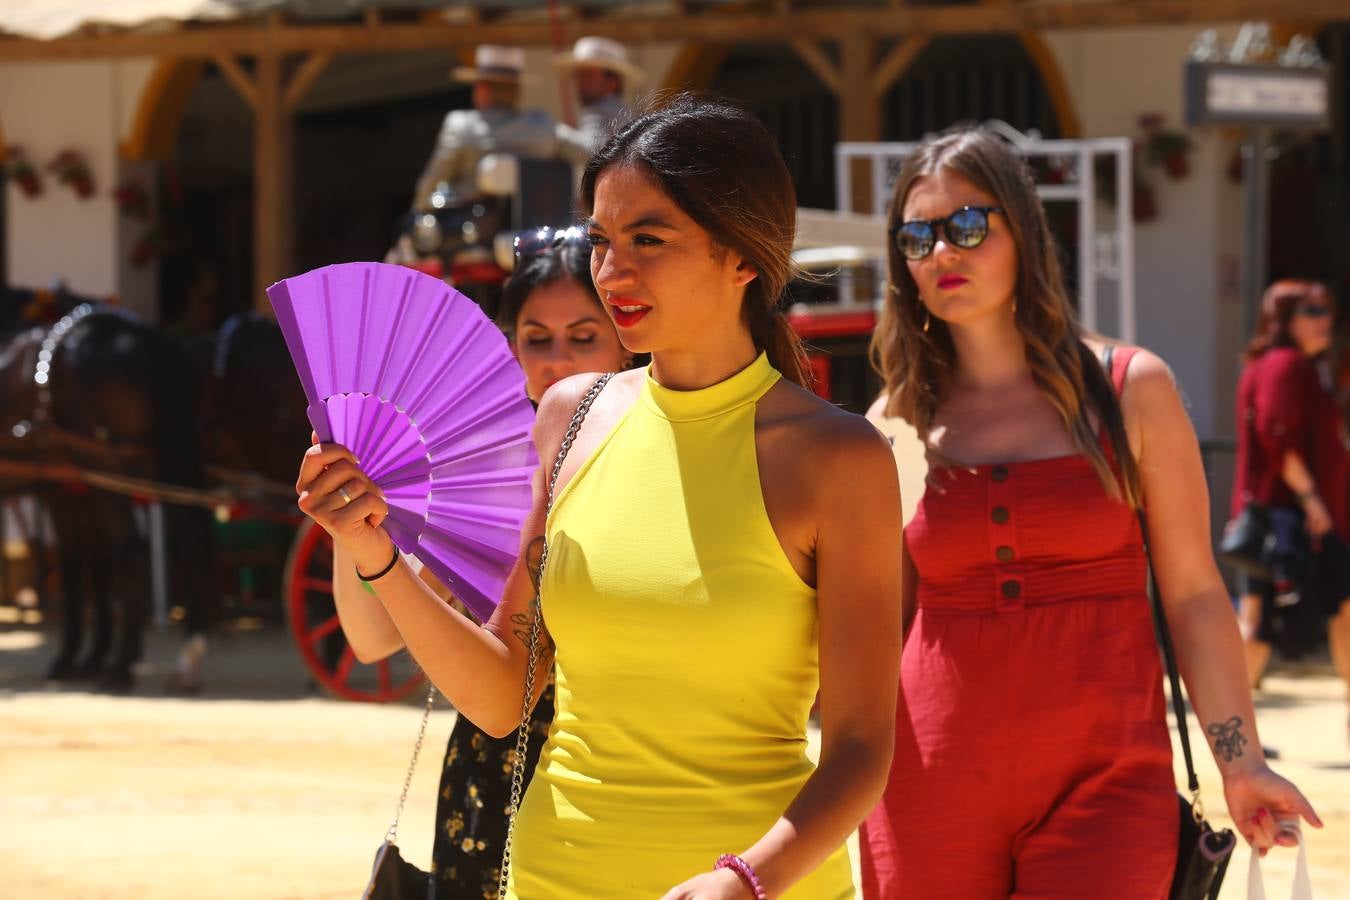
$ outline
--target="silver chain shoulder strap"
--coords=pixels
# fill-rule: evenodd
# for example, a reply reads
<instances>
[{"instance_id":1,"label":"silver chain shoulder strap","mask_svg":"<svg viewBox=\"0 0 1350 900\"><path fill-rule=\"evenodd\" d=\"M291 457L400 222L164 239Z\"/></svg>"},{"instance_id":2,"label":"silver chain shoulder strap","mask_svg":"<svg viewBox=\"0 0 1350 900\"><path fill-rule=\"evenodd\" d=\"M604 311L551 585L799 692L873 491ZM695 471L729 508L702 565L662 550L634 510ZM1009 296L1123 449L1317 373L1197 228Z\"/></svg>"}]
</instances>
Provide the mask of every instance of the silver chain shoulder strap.
<instances>
[{"instance_id":1,"label":"silver chain shoulder strap","mask_svg":"<svg viewBox=\"0 0 1350 900\"><path fill-rule=\"evenodd\" d=\"M540 592L548 557L547 520L553 506L556 484L566 458L592 405L612 377L610 373L601 376L589 389L580 402L564 435L549 479L545 511L544 534L534 595L531 602L531 618L529 632L529 656L526 674L522 708L513 762L511 791L506 834L499 877L498 900L505 900L509 878L515 822L522 798L525 767L527 758L530 718L538 657L538 646L542 614Z\"/></svg>"},{"instance_id":2,"label":"silver chain shoulder strap","mask_svg":"<svg viewBox=\"0 0 1350 900\"><path fill-rule=\"evenodd\" d=\"M427 728L430 713L434 704L436 693L435 685L429 685L427 698L411 759L393 819L385 838L387 843L393 844L397 843L397 830L401 816L404 807Z\"/></svg>"}]
</instances>

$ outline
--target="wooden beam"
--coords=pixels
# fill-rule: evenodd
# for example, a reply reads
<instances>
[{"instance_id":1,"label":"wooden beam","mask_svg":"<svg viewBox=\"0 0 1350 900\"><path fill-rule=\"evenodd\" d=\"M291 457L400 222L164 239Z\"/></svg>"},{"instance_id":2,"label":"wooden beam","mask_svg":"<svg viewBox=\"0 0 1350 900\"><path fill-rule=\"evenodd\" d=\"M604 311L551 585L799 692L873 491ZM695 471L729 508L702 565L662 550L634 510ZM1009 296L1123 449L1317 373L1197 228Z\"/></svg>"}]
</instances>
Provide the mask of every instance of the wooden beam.
<instances>
[{"instance_id":1,"label":"wooden beam","mask_svg":"<svg viewBox=\"0 0 1350 900\"><path fill-rule=\"evenodd\" d=\"M288 112L293 112L298 106L315 82L322 74L333 60L334 54L327 52L317 52L307 57L292 77L285 89L284 104Z\"/></svg>"},{"instance_id":2,"label":"wooden beam","mask_svg":"<svg viewBox=\"0 0 1350 900\"><path fill-rule=\"evenodd\" d=\"M884 98L895 82L913 63L930 42L930 37L923 35L914 35L904 39L890 50L878 64L873 73L870 87L872 96L878 99Z\"/></svg>"},{"instance_id":3,"label":"wooden beam","mask_svg":"<svg viewBox=\"0 0 1350 900\"><path fill-rule=\"evenodd\" d=\"M791 40L791 47L802 61L831 92L837 94L841 93L841 75L839 69L829 58L818 43L805 39Z\"/></svg>"},{"instance_id":4,"label":"wooden beam","mask_svg":"<svg viewBox=\"0 0 1350 900\"><path fill-rule=\"evenodd\" d=\"M839 48L841 75L841 89L837 95L839 110L839 140L844 141L875 141L881 139L881 104L871 90L871 80L878 40L871 35L859 32L849 35L840 42ZM847 172L850 210L866 213L875 212L871 207L871 167L867 159L853 159ZM840 197L837 202L844 202L845 198Z\"/></svg>"},{"instance_id":5,"label":"wooden beam","mask_svg":"<svg viewBox=\"0 0 1350 900\"><path fill-rule=\"evenodd\" d=\"M870 89L877 40L869 34L857 33L848 36L840 42L841 75L838 96L840 115L839 137L841 141L874 141L880 139L880 105Z\"/></svg>"},{"instance_id":6,"label":"wooden beam","mask_svg":"<svg viewBox=\"0 0 1350 900\"><path fill-rule=\"evenodd\" d=\"M292 114L286 107L282 55L266 54L258 57L256 73L257 100L254 125L254 255L255 309L266 316L272 313L264 290L277 280L292 275L293 215Z\"/></svg>"},{"instance_id":7,"label":"wooden beam","mask_svg":"<svg viewBox=\"0 0 1350 900\"><path fill-rule=\"evenodd\" d=\"M842 39L858 32L878 38L924 34L929 36L1093 28L1212 24L1257 19L1279 19L1288 16L1288 0L1102 0L1098 2L1047 0L1041 4L1005 3L985 5L805 8L782 14L771 11L739 11L727 14L602 16L562 22L562 40L569 42L584 34L612 37L629 44L681 41L738 43L750 35L761 41L791 41L809 33L815 40ZM169 56L212 58L218 54L255 55L266 53L381 53L468 48L481 43L503 43L520 46L551 46L554 40L553 26L545 19L519 18L508 14L488 21L309 25L284 23L269 27L239 24L213 26L197 24L162 34L128 32L98 36L81 35L47 41L19 38L0 39L0 62L52 59L120 58L134 56ZM1346 0L1299 0L1299 19L1315 23L1344 19Z\"/></svg>"},{"instance_id":8,"label":"wooden beam","mask_svg":"<svg viewBox=\"0 0 1350 900\"><path fill-rule=\"evenodd\" d=\"M251 108L256 110L258 105L258 93L255 83L242 68L234 57L226 53L221 53L212 55L212 60L228 81L247 104Z\"/></svg>"}]
</instances>

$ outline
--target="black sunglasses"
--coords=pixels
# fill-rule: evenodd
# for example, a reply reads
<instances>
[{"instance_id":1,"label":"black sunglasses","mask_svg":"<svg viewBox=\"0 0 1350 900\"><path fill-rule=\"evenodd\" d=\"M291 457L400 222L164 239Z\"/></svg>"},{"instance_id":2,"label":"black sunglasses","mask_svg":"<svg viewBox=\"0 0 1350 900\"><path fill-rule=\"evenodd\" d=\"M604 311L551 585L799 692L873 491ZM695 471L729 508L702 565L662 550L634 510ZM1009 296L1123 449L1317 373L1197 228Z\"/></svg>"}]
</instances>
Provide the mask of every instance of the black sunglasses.
<instances>
[{"instance_id":1,"label":"black sunglasses","mask_svg":"<svg viewBox=\"0 0 1350 900\"><path fill-rule=\"evenodd\" d=\"M577 226L569 226L561 229L545 226L516 236L513 241L514 255L517 260L533 258L547 252L555 251L566 245L585 246L589 251L590 241L587 231Z\"/></svg>"},{"instance_id":2,"label":"black sunglasses","mask_svg":"<svg viewBox=\"0 0 1350 900\"><path fill-rule=\"evenodd\" d=\"M965 249L971 249L980 245L989 234L989 213L1002 213L1001 208L990 206L977 207L965 206L943 218L928 220L913 220L900 223L890 229L889 235L899 252L908 260L919 260L930 254L934 248L940 227L948 244Z\"/></svg>"}]
</instances>

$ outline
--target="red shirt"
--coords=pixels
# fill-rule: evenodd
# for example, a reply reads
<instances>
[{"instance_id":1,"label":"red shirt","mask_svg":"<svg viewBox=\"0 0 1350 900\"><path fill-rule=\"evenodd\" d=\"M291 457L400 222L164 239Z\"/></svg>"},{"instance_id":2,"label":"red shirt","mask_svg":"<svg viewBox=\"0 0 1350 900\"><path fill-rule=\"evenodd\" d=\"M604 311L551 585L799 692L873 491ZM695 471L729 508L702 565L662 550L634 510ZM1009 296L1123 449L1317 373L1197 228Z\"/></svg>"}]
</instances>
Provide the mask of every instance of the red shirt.
<instances>
[{"instance_id":1,"label":"red shirt","mask_svg":"<svg viewBox=\"0 0 1350 900\"><path fill-rule=\"evenodd\" d=\"M1231 511L1235 516L1249 499L1265 505L1298 506L1297 498L1281 476L1285 453L1292 450L1302 458L1314 478L1315 488L1333 517L1338 535L1348 536L1347 489L1350 485L1350 456L1344 442L1344 424L1332 393L1324 383L1315 364L1295 348L1277 346L1249 363L1242 372L1237 391L1238 442Z\"/></svg>"}]
</instances>

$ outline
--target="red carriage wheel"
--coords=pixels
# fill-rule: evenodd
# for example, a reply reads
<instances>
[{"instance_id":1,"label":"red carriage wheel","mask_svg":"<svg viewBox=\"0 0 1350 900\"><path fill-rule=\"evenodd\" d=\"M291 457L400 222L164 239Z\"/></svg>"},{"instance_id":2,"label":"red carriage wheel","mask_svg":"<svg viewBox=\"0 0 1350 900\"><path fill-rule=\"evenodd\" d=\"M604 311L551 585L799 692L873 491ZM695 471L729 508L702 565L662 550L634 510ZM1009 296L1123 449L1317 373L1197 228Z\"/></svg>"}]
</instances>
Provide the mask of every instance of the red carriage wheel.
<instances>
[{"instance_id":1,"label":"red carriage wheel","mask_svg":"<svg viewBox=\"0 0 1350 900\"><path fill-rule=\"evenodd\" d=\"M405 650L371 665L359 663L339 626L331 584L333 553L331 536L308 519L299 527L287 559L283 585L289 629L305 665L325 691L345 699L367 702L386 702L404 699L424 685L424 677Z\"/></svg>"}]
</instances>

